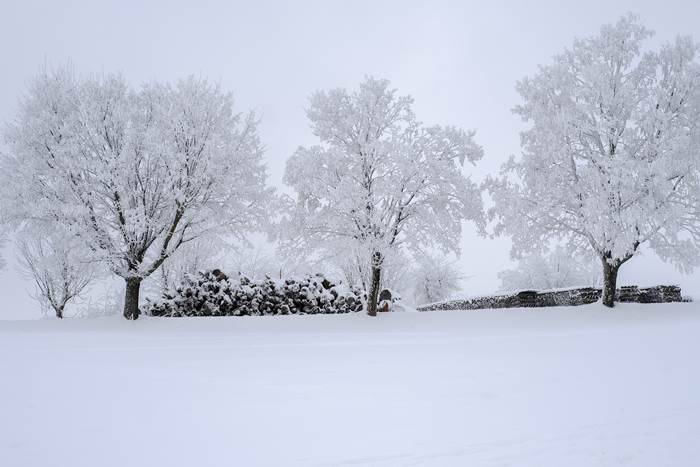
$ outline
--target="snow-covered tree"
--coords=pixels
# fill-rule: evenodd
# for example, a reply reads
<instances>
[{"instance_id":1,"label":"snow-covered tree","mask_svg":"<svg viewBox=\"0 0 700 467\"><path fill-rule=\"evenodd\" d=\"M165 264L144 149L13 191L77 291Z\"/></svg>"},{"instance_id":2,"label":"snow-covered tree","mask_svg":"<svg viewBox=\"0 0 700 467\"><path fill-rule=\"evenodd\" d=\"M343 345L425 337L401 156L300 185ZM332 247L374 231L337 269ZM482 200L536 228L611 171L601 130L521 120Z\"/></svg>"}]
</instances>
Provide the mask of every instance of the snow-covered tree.
<instances>
[{"instance_id":1,"label":"snow-covered tree","mask_svg":"<svg viewBox=\"0 0 700 467\"><path fill-rule=\"evenodd\" d=\"M63 313L68 302L81 295L99 273L98 265L90 257L89 251L78 241L76 237L54 228L51 232L31 229L22 231L17 242L19 265L26 276L32 279L36 288L35 297L40 303L43 309L52 309L58 318L63 318Z\"/></svg>"},{"instance_id":2,"label":"snow-covered tree","mask_svg":"<svg viewBox=\"0 0 700 467\"><path fill-rule=\"evenodd\" d=\"M109 268L126 281L124 316L128 319L137 319L140 286L143 279L153 273L182 245L218 228L225 228L229 235L242 235L264 219L266 208L265 170L254 115L234 113L232 96L204 80L189 78L172 85L152 83L133 90L118 74L82 79L65 69L41 74L32 82L27 94L20 102L18 115L5 134L10 152L2 160L2 181L12 217L19 222L38 218L68 226Z\"/></svg>"},{"instance_id":3,"label":"snow-covered tree","mask_svg":"<svg viewBox=\"0 0 700 467\"><path fill-rule=\"evenodd\" d=\"M520 259L515 268L501 271L498 276L501 281L501 290L505 291L526 290L543 290L577 286L597 286L600 281L600 266L596 267L596 263L589 259L572 257L568 249L561 246L557 246L549 252L545 254L538 252L527 255Z\"/></svg>"},{"instance_id":4,"label":"snow-covered tree","mask_svg":"<svg viewBox=\"0 0 700 467\"><path fill-rule=\"evenodd\" d=\"M461 232L461 224L464 219L481 220L482 204L480 189L461 171L465 160L473 163L482 157L482 149L473 141L473 133L452 127L426 126L417 121L411 109L412 97L398 95L387 80L367 78L354 93L339 89L313 94L307 113L313 131L320 141L321 145L299 148L286 165L285 182L296 191L297 201L284 226L286 236L283 247L293 251L362 251L371 263L371 283L369 291L368 313L375 316L381 275L385 257L393 249L411 249L430 243L448 250L457 250Z\"/></svg>"},{"instance_id":5,"label":"snow-covered tree","mask_svg":"<svg viewBox=\"0 0 700 467\"><path fill-rule=\"evenodd\" d=\"M417 304L431 303L448 299L455 293L461 290L461 283L464 278L454 262L443 256L425 254L419 256L417 262L417 266L412 273L414 276L414 299Z\"/></svg>"},{"instance_id":6,"label":"snow-covered tree","mask_svg":"<svg viewBox=\"0 0 700 467\"><path fill-rule=\"evenodd\" d=\"M689 37L681 37L653 52L642 53L642 43L652 34L629 14L613 25L603 26L598 36L580 40L532 77L523 80L516 85L523 102L514 109L530 126L522 135L522 158L516 161L512 158L504 167L502 177L489 183L496 206L494 212L500 220L496 232L505 232L513 238L516 257L553 239L565 240L572 255L594 252L602 262L604 283L603 304L613 307L617 274L620 267L637 253L641 245L647 244L664 259L672 261L681 269L688 269L697 264L700 244L700 103L700 69L696 60L697 46Z\"/></svg>"}]
</instances>

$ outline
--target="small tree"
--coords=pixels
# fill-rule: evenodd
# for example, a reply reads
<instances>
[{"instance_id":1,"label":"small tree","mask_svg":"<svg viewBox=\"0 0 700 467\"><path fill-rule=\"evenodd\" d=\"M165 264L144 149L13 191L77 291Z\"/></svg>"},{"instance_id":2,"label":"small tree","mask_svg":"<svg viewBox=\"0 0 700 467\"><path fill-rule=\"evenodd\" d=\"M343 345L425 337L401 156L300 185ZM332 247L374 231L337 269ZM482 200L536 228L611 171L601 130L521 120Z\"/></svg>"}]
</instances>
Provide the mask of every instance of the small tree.
<instances>
[{"instance_id":1,"label":"small tree","mask_svg":"<svg viewBox=\"0 0 700 467\"><path fill-rule=\"evenodd\" d=\"M239 236L260 224L265 218L268 191L265 187L266 174L254 116L234 113L232 96L203 80L190 78L173 85L152 83L134 91L118 74L80 80L67 70L41 73L31 84L28 94L20 103L18 117L5 133L10 151L2 160L2 181L9 194L5 201L16 222L37 218L66 225L83 239L99 259L126 282L124 316L128 319L138 318L140 282L159 268L180 246L216 229L225 227L230 235Z\"/></svg>"},{"instance_id":2,"label":"small tree","mask_svg":"<svg viewBox=\"0 0 700 467\"><path fill-rule=\"evenodd\" d=\"M613 307L618 269L639 251L640 245L647 244L664 259L672 261L683 270L697 265L700 242L700 69L696 61L697 45L685 36L655 52L642 53L642 42L652 34L629 14L613 25L603 26L599 36L575 41L573 48L556 57L551 65L541 67L537 74L518 83L517 88L524 101L514 111L531 125L522 135L523 156L519 161L512 159L504 166L502 178L490 181L490 191L496 203L494 212L499 221L497 232L506 232L514 240L514 254L518 256L556 239L565 240L571 255L595 253L602 263L604 284L603 304Z\"/></svg>"},{"instance_id":3,"label":"small tree","mask_svg":"<svg viewBox=\"0 0 700 467\"><path fill-rule=\"evenodd\" d=\"M428 243L438 245L447 250L457 251L461 232L461 222L465 219L479 220L483 211L479 188L463 174L461 167L465 161L474 162L482 157L482 149L473 140L473 133L450 127L426 127L417 121L411 109L412 98L398 96L387 81L367 78L356 92L350 93L343 89L314 93L307 112L314 133L322 144L308 148L301 147L287 163L285 180L297 193L296 203L284 227L285 235L284 248L296 252L332 250L364 253L372 266L367 313L375 315L383 265L389 250L419 247Z\"/></svg>"},{"instance_id":4,"label":"small tree","mask_svg":"<svg viewBox=\"0 0 700 467\"><path fill-rule=\"evenodd\" d=\"M596 268L594 263L582 258L573 258L567 248L559 246L545 254L539 252L528 255L520 259L515 268L502 271L497 275L501 281L501 291L511 291L528 289L535 290L543 290L577 286L597 286L600 280L599 268Z\"/></svg>"},{"instance_id":5,"label":"small tree","mask_svg":"<svg viewBox=\"0 0 700 467\"><path fill-rule=\"evenodd\" d=\"M421 255L417 262L417 266L413 272L414 276L414 298L417 304L430 303L448 299L456 292L461 291L461 283L464 277L457 268L454 262L449 260L445 256L429 255Z\"/></svg>"},{"instance_id":6,"label":"small tree","mask_svg":"<svg viewBox=\"0 0 700 467\"><path fill-rule=\"evenodd\" d=\"M19 262L20 266L24 273L32 279L36 287L36 298L44 308L49 308L53 310L58 318L63 318L66 305L75 298L81 295L94 279L98 270L94 262L89 259L84 249L75 238L54 231L52 232L23 232L17 242Z\"/></svg>"}]
</instances>

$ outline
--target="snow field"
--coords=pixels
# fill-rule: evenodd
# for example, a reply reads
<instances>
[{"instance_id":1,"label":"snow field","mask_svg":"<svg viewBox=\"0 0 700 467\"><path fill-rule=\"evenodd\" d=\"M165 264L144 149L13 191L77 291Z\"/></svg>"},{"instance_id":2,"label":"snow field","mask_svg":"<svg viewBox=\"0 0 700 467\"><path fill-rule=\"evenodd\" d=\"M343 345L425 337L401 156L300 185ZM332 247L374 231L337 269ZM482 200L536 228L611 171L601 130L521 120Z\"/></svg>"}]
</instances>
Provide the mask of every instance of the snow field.
<instances>
[{"instance_id":1,"label":"snow field","mask_svg":"<svg viewBox=\"0 0 700 467\"><path fill-rule=\"evenodd\" d=\"M145 318L132 323L121 318L0 322L0 464L7 466L308 466L341 465L391 466L402 465L457 466L694 466L700 457L700 305L692 303L648 305L618 305L613 312L596 305L572 308L383 314L373 320L362 314L231 318Z\"/></svg>"}]
</instances>

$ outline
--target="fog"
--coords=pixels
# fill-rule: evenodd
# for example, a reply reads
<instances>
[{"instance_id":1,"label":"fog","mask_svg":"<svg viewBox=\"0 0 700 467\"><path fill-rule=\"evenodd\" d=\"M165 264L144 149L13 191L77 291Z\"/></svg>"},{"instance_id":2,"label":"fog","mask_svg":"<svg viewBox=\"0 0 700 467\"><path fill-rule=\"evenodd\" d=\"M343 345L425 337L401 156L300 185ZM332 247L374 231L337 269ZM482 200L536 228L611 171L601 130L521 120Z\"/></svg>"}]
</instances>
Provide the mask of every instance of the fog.
<instances>
[{"instance_id":1,"label":"fog","mask_svg":"<svg viewBox=\"0 0 700 467\"><path fill-rule=\"evenodd\" d=\"M656 34L649 47L671 40L678 34L690 34L700 40L700 4L692 2L619 1L551 2L397 2L181 2L173 1L151 2L12 2L5 0L0 4L0 48L3 66L0 75L0 123L12 119L28 80L44 67L70 64L77 73L121 72L132 83L173 80L192 74L210 79L235 94L239 110L255 109L261 119L260 132L265 146L270 185L284 191L282 180L285 162L299 145L314 143L304 111L308 96L315 90L341 86L353 88L367 75L389 79L400 93L414 96L417 118L428 124L447 124L476 130L476 141L484 147L485 157L471 170L476 180L496 171L510 155L519 153L519 132L523 125L510 109L519 102L514 83L530 74L578 37L596 34L601 24L615 21L623 12L634 11ZM466 279L463 294L489 293L498 287L497 272L510 266L508 238L479 238L472 224L465 224L459 264ZM38 305L28 295L32 285L17 273L13 246L9 242L2 254L9 264L0 274L0 317L37 317ZM621 269L621 283L679 283L688 293L700 293L700 274L683 275L645 250Z\"/></svg>"}]
</instances>

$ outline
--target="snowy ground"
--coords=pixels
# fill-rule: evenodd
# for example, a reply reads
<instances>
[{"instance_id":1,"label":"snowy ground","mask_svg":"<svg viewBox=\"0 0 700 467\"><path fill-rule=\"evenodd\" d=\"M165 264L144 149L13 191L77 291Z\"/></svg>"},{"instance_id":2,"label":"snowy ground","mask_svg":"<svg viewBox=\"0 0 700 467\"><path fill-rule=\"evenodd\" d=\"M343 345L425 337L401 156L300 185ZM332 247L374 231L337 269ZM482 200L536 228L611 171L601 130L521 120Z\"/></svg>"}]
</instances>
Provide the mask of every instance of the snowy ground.
<instances>
[{"instance_id":1,"label":"snowy ground","mask_svg":"<svg viewBox=\"0 0 700 467\"><path fill-rule=\"evenodd\" d=\"M700 451L700 304L622 305L611 313L596 305L575 308L387 314L374 319L359 315L240 318L150 319L128 322L118 318L53 321L0 321L0 466L314 466L319 465L560 466L697 466Z\"/></svg>"}]
</instances>

